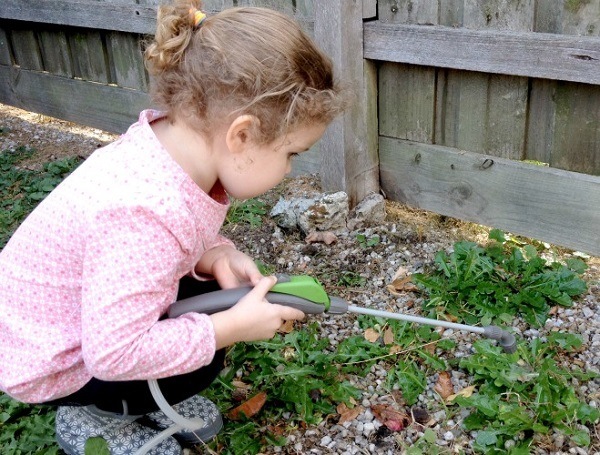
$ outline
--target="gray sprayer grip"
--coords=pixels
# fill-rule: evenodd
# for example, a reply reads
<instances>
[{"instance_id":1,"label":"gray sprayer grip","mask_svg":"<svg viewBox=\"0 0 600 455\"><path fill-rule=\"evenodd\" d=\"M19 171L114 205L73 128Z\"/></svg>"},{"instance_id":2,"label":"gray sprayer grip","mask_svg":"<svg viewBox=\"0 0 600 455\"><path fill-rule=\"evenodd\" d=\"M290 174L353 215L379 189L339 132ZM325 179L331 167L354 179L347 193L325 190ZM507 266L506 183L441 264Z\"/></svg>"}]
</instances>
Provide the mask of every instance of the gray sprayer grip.
<instances>
[{"instance_id":1,"label":"gray sprayer grip","mask_svg":"<svg viewBox=\"0 0 600 455\"><path fill-rule=\"evenodd\" d=\"M168 317L173 318L177 317L185 313L192 312L207 314L211 314L223 311L228 309L235 305L238 301L254 288L248 286L211 292L192 297L174 302L170 307L168 311ZM269 292L266 296L267 300L272 303L279 304L295 308L307 314L319 314L325 311L324 306L296 296L281 293Z\"/></svg>"}]
</instances>

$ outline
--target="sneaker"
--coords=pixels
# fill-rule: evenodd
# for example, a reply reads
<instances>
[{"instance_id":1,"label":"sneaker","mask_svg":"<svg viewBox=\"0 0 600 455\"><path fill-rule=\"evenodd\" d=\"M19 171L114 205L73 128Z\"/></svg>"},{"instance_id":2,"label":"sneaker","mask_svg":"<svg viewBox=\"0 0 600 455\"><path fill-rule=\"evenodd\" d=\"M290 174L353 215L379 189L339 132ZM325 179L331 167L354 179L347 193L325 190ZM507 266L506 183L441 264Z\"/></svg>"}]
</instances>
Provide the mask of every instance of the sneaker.
<instances>
[{"instance_id":1,"label":"sneaker","mask_svg":"<svg viewBox=\"0 0 600 455\"><path fill-rule=\"evenodd\" d=\"M199 395L195 395L177 404L172 406L175 411L183 417L187 419L201 418L204 422L204 427L193 431L184 429L174 434L173 437L185 445L190 445L209 442L219 433L223 426L223 422L221 414L216 405L211 401ZM158 411L147 414L139 423L151 425L154 429L163 430L170 427L174 424L172 420L161 411ZM146 424L146 419L151 422Z\"/></svg>"},{"instance_id":2,"label":"sneaker","mask_svg":"<svg viewBox=\"0 0 600 455\"><path fill-rule=\"evenodd\" d=\"M156 436L160 432L139 424L133 420L136 416L123 417L101 411L92 406L76 407L61 406L57 408L56 417L56 438L59 445L68 455L85 455L85 444L88 438L101 437L107 442L111 455L124 455L133 454L146 443ZM154 455L181 455L183 449L174 438L170 437L163 440L146 453Z\"/></svg>"}]
</instances>

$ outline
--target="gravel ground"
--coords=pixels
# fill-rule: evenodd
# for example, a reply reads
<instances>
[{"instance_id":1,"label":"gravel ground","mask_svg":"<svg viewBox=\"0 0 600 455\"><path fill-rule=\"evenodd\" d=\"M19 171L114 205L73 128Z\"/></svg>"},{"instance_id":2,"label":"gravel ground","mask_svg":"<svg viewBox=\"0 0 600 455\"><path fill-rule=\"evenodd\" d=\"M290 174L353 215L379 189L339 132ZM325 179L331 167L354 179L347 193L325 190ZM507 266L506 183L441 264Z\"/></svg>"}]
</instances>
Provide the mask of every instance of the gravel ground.
<instances>
[{"instance_id":1,"label":"gravel ground","mask_svg":"<svg viewBox=\"0 0 600 455\"><path fill-rule=\"evenodd\" d=\"M313 275L320 278L344 271L351 271L363 278L364 285L354 288L337 286L333 281L323 280L329 292L345 298L355 305L416 314L420 305L420 296L411 292L394 296L386 289L401 266L411 273L420 271L432 262L436 251L450 248L456 240L484 241L487 237L487 228L404 207L389 201L386 205L387 217L386 222L358 231L349 231L339 234L336 242L330 245L320 243L308 244L299 232L285 232L278 228L273 220L267 219L258 229L239 225L226 227L225 233L243 250L267 264L275 266L278 272ZM389 392L383 386L387 371L379 364L364 378L354 377L350 380L363 391L361 405L363 410L356 418L340 425L335 418L325 420L322 424L289 434L287 446L269 449L268 453L311 454L388 454L400 453L423 435L426 426L416 423L399 432L392 432L383 427L370 410L373 405L398 403L398 391ZM87 156L98 147L116 138L110 134L0 105L0 146L2 150L23 145L35 147L39 153L27 166L33 166L50 158L72 155ZM584 341L583 349L566 360L586 371L600 372L600 257L585 257L589 268L584 277L588 283L588 292L569 309L557 308L542 329L533 329L521 322L515 327L516 334L527 339L542 337L553 329L580 334ZM469 411L446 406L434 390L438 375L428 378L428 388L420 397L416 407L426 409L430 418L425 425L435 432L439 453L470 453L474 434L465 431L460 424ZM600 454L600 424L589 427L592 445L581 449L559 434L551 434L536 443L531 452L537 454ZM320 323L323 337L328 337L334 346L346 337L361 333L353 315L315 317ZM262 198L272 206L280 196L296 198L319 187L314 175L287 180ZM457 346L453 354L456 358L470 355L475 335L443 330L443 336L457 340ZM600 380L596 379L584 384L574 384L582 400L595 407L600 404ZM356 242L357 233L380 236L380 242L366 253ZM451 378L454 390L459 391L470 384L470 378L464 371L453 371ZM579 253L547 246L548 258L565 259Z\"/></svg>"}]
</instances>

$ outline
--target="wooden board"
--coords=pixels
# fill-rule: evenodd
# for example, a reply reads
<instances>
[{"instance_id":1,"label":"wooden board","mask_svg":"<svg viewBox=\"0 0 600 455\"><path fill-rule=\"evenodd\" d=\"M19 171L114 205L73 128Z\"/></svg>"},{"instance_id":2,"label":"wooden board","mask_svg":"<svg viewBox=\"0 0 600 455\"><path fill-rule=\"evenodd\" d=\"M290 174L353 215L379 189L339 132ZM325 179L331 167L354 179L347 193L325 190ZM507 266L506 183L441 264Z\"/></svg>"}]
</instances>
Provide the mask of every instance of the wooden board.
<instances>
[{"instance_id":1,"label":"wooden board","mask_svg":"<svg viewBox=\"0 0 600 455\"><path fill-rule=\"evenodd\" d=\"M320 172L323 186L326 191L347 191L352 208L369 194L378 191L377 123L376 70L373 64L360 58L363 34L362 1L349 2L345 0L315 0L315 35L317 43L332 59L335 69L344 80L351 84L356 97L351 108L332 123L321 140L322 159Z\"/></svg>"},{"instance_id":2,"label":"wooden board","mask_svg":"<svg viewBox=\"0 0 600 455\"><path fill-rule=\"evenodd\" d=\"M9 37L13 52L15 63L17 65L24 69L43 70L43 66L36 35L32 30L18 28L10 31Z\"/></svg>"},{"instance_id":3,"label":"wooden board","mask_svg":"<svg viewBox=\"0 0 600 455\"><path fill-rule=\"evenodd\" d=\"M115 133L123 133L129 125L137 120L140 111L149 106L148 96L143 92L95 83L54 76L44 73L34 71L22 70L5 66L0 66L0 103L7 104L51 116Z\"/></svg>"},{"instance_id":4,"label":"wooden board","mask_svg":"<svg viewBox=\"0 0 600 455\"><path fill-rule=\"evenodd\" d=\"M0 65L12 65L12 59L9 47L9 42L6 30L0 26Z\"/></svg>"},{"instance_id":5,"label":"wooden board","mask_svg":"<svg viewBox=\"0 0 600 455\"><path fill-rule=\"evenodd\" d=\"M427 143L433 143L434 138L436 73L434 68L410 65L404 65L393 63L383 63L379 68L379 135L387 136Z\"/></svg>"},{"instance_id":6,"label":"wooden board","mask_svg":"<svg viewBox=\"0 0 600 455\"><path fill-rule=\"evenodd\" d=\"M365 22L364 49L364 56L369 59L501 74L572 81L600 85L600 38L567 36L542 33L460 29L438 26L422 26L398 24L385 24L379 21Z\"/></svg>"},{"instance_id":7,"label":"wooden board","mask_svg":"<svg viewBox=\"0 0 600 455\"><path fill-rule=\"evenodd\" d=\"M108 64L108 58L104 43L103 37L100 31L77 29L77 31L72 31L67 35L70 51L71 49L71 60L73 76L81 79L85 81L91 81L106 84L112 82L110 76L110 70Z\"/></svg>"},{"instance_id":8,"label":"wooden board","mask_svg":"<svg viewBox=\"0 0 600 455\"><path fill-rule=\"evenodd\" d=\"M435 68L427 66L404 65L393 63L383 63L379 68L379 134L427 143L434 143L437 72ZM398 2L383 1L379 3L379 20L384 23L437 24L438 18L438 1L433 2L429 0L405 0Z\"/></svg>"},{"instance_id":9,"label":"wooden board","mask_svg":"<svg viewBox=\"0 0 600 455\"><path fill-rule=\"evenodd\" d=\"M542 80L531 80L530 105L526 151L527 158L547 163L554 167L600 176L600 86L569 82ZM536 21L535 29L542 32L572 34L580 36L600 36L600 0L592 0L588 2L574 2L568 5L563 2L537 2Z\"/></svg>"},{"instance_id":10,"label":"wooden board","mask_svg":"<svg viewBox=\"0 0 600 455\"><path fill-rule=\"evenodd\" d=\"M380 137L381 186L389 198L417 207L460 219L467 220L582 251L594 255L600 255L600 200L600 178L491 156L482 155L445 147Z\"/></svg>"},{"instance_id":11,"label":"wooden board","mask_svg":"<svg viewBox=\"0 0 600 455\"><path fill-rule=\"evenodd\" d=\"M144 65L143 54L141 44L142 36L133 34L128 34L120 32L111 32L106 34L105 38L108 56L108 66L111 72L111 81L120 87L129 88L145 91L148 91L148 77Z\"/></svg>"},{"instance_id":12,"label":"wooden board","mask_svg":"<svg viewBox=\"0 0 600 455\"><path fill-rule=\"evenodd\" d=\"M155 33L157 6L145 6L133 3L112 2L100 3L94 0L2 0L2 6L0 10L0 18L31 22L73 26L105 30L112 30L139 33Z\"/></svg>"},{"instance_id":13,"label":"wooden board","mask_svg":"<svg viewBox=\"0 0 600 455\"><path fill-rule=\"evenodd\" d=\"M37 34L41 57L43 64L44 70L52 74L59 76L65 76L69 77L73 76L73 72L67 37L63 31L55 29L41 29Z\"/></svg>"}]
</instances>

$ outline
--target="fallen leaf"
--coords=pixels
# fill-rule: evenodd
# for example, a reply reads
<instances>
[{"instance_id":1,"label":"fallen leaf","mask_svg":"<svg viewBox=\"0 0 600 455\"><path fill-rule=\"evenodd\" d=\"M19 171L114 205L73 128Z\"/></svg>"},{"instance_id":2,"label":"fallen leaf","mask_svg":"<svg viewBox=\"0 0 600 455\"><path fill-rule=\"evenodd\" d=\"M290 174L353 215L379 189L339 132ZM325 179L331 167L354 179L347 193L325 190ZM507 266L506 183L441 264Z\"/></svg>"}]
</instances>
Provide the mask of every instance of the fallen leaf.
<instances>
[{"instance_id":1,"label":"fallen leaf","mask_svg":"<svg viewBox=\"0 0 600 455\"><path fill-rule=\"evenodd\" d=\"M392 278L392 283L387 286L387 290L391 293L396 296L402 295L402 293L418 291L418 287L412 283L412 279L407 268L403 266L400 266Z\"/></svg>"},{"instance_id":2,"label":"fallen leaf","mask_svg":"<svg viewBox=\"0 0 600 455\"><path fill-rule=\"evenodd\" d=\"M247 390L251 389L252 386L250 384L244 383L244 382L240 380L235 379L232 381L232 385L236 388L239 389L243 389Z\"/></svg>"},{"instance_id":3,"label":"fallen leaf","mask_svg":"<svg viewBox=\"0 0 600 455\"><path fill-rule=\"evenodd\" d=\"M305 243L318 243L320 242L329 245L337 241L337 236L333 233L329 231L325 231L321 232L320 231L316 231L308 234L305 239Z\"/></svg>"},{"instance_id":4,"label":"fallen leaf","mask_svg":"<svg viewBox=\"0 0 600 455\"><path fill-rule=\"evenodd\" d=\"M237 402L241 402L247 399L249 391L252 387L250 385L238 380L233 380L232 384L235 388L232 393L233 400Z\"/></svg>"},{"instance_id":5,"label":"fallen leaf","mask_svg":"<svg viewBox=\"0 0 600 455\"><path fill-rule=\"evenodd\" d=\"M280 333L284 333L286 334L291 333L294 329L294 320L287 320L281 325L277 331Z\"/></svg>"},{"instance_id":6,"label":"fallen leaf","mask_svg":"<svg viewBox=\"0 0 600 455\"><path fill-rule=\"evenodd\" d=\"M424 425L430 420L430 416L426 409L421 408L417 407L413 407L411 410L412 418L413 416L414 421L422 425Z\"/></svg>"},{"instance_id":7,"label":"fallen leaf","mask_svg":"<svg viewBox=\"0 0 600 455\"><path fill-rule=\"evenodd\" d=\"M397 354L401 352L402 352L402 350L401 346L397 345L394 345L390 348L389 353L392 354Z\"/></svg>"},{"instance_id":8,"label":"fallen leaf","mask_svg":"<svg viewBox=\"0 0 600 455\"><path fill-rule=\"evenodd\" d=\"M454 389L451 380L451 376L449 372L444 371L439 374L438 379L433 389L445 400L454 393Z\"/></svg>"},{"instance_id":9,"label":"fallen leaf","mask_svg":"<svg viewBox=\"0 0 600 455\"><path fill-rule=\"evenodd\" d=\"M349 409L345 403L342 403L337 406L336 410L340 417L338 423L340 425L346 422L355 420L364 410L361 406L355 406Z\"/></svg>"},{"instance_id":10,"label":"fallen leaf","mask_svg":"<svg viewBox=\"0 0 600 455\"><path fill-rule=\"evenodd\" d=\"M471 396L474 392L475 388L474 384L470 386L466 387L461 390L455 394L449 395L446 399L447 402L453 401L456 397L461 396L467 398Z\"/></svg>"},{"instance_id":11,"label":"fallen leaf","mask_svg":"<svg viewBox=\"0 0 600 455\"><path fill-rule=\"evenodd\" d=\"M436 343L429 343L423 346L423 348L424 350L433 355L435 354L436 350Z\"/></svg>"},{"instance_id":12,"label":"fallen leaf","mask_svg":"<svg viewBox=\"0 0 600 455\"><path fill-rule=\"evenodd\" d=\"M227 417L232 420L240 420L244 418L244 417L249 418L253 416L259 412L262 408L266 402L267 398L267 394L265 392L261 392L249 399L245 402L233 409L227 414Z\"/></svg>"},{"instance_id":13,"label":"fallen leaf","mask_svg":"<svg viewBox=\"0 0 600 455\"><path fill-rule=\"evenodd\" d=\"M457 316L446 313L441 316L447 321L452 322L456 322L458 321L458 317Z\"/></svg>"},{"instance_id":14,"label":"fallen leaf","mask_svg":"<svg viewBox=\"0 0 600 455\"><path fill-rule=\"evenodd\" d=\"M400 266L395 273L392 278L392 281L394 281L400 278L403 278L409 276L409 271L406 267L402 266Z\"/></svg>"},{"instance_id":15,"label":"fallen leaf","mask_svg":"<svg viewBox=\"0 0 600 455\"><path fill-rule=\"evenodd\" d=\"M380 335L380 333L372 328L369 328L365 330L364 336L366 340L374 343L375 342L379 339Z\"/></svg>"},{"instance_id":16,"label":"fallen leaf","mask_svg":"<svg viewBox=\"0 0 600 455\"><path fill-rule=\"evenodd\" d=\"M384 331L383 340L385 345L389 345L394 343L394 334L393 330L389 327Z\"/></svg>"},{"instance_id":17,"label":"fallen leaf","mask_svg":"<svg viewBox=\"0 0 600 455\"><path fill-rule=\"evenodd\" d=\"M389 405L381 404L383 405L375 405L371 406L371 411L376 419L392 431L400 431L407 427L411 422L410 417L405 413L395 409Z\"/></svg>"}]
</instances>

